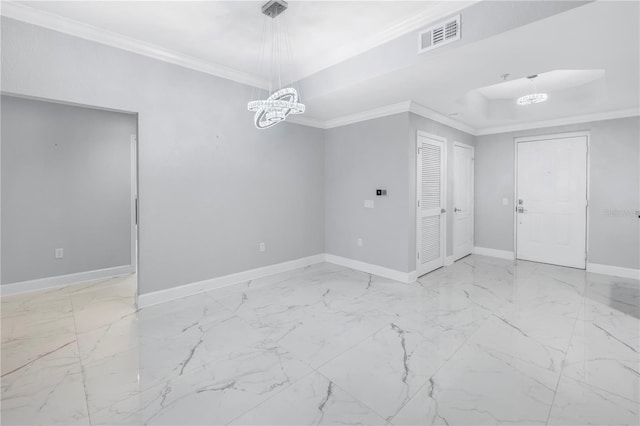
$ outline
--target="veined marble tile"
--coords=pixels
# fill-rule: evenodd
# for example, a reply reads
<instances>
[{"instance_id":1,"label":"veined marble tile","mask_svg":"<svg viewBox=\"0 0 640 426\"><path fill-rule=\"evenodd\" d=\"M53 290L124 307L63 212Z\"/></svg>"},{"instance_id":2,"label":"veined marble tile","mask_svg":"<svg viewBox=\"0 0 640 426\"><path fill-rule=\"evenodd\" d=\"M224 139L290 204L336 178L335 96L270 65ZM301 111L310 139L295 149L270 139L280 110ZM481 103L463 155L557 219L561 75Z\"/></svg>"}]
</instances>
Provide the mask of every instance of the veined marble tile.
<instances>
[{"instance_id":1,"label":"veined marble tile","mask_svg":"<svg viewBox=\"0 0 640 426\"><path fill-rule=\"evenodd\" d=\"M405 284L335 265L319 264L134 311L135 276L95 281L52 290L2 298L2 414L4 423L83 424L90 416L92 424L224 424L229 422L271 424L329 423L402 424L539 424L547 422L554 424L638 424L639 282L550 265L471 256L419 278L417 283Z\"/></svg>"},{"instance_id":2,"label":"veined marble tile","mask_svg":"<svg viewBox=\"0 0 640 426\"><path fill-rule=\"evenodd\" d=\"M390 421L393 425L414 424L462 424L466 425L505 424L545 424L554 395L554 387L540 381L540 376L530 369L504 359L497 351L468 342L453 355L453 356Z\"/></svg>"},{"instance_id":3,"label":"veined marble tile","mask_svg":"<svg viewBox=\"0 0 640 426\"><path fill-rule=\"evenodd\" d=\"M136 311L135 303L136 283L130 279L117 282L109 282L105 283L91 291L85 291L71 294L70 297L73 308L77 331L80 333L106 326Z\"/></svg>"},{"instance_id":4,"label":"veined marble tile","mask_svg":"<svg viewBox=\"0 0 640 426\"><path fill-rule=\"evenodd\" d=\"M386 421L376 414L370 409L344 391L337 385L318 373L314 372L299 380L292 385L247 413L234 420L230 425L329 425L344 424L385 425Z\"/></svg>"},{"instance_id":5,"label":"veined marble tile","mask_svg":"<svg viewBox=\"0 0 640 426\"><path fill-rule=\"evenodd\" d=\"M59 424L68 425L90 425L84 393L82 376L78 364L77 368L70 369L67 374L50 377L44 377L40 375L33 375L22 377L20 381L13 382L10 388L6 390L3 383L2 403L2 423L6 425Z\"/></svg>"},{"instance_id":6,"label":"veined marble tile","mask_svg":"<svg viewBox=\"0 0 640 426\"><path fill-rule=\"evenodd\" d=\"M576 326L566 358L562 375L575 379L588 385L629 400L640 402L640 350L638 346L640 331L640 322L634 317L627 315L612 307L586 299L584 307Z\"/></svg>"},{"instance_id":7,"label":"veined marble tile","mask_svg":"<svg viewBox=\"0 0 640 426\"><path fill-rule=\"evenodd\" d=\"M144 367L136 383L134 376L121 374L119 369L113 369L115 375L110 378L112 388L119 388L120 398L116 392L106 395L107 388L99 375L90 377L87 381L91 416L93 424L225 424L281 391L302 376L311 372L310 368L277 348L248 348L230 353L226 358L217 360L205 369L198 370L163 381L152 380L148 383ZM144 354L140 366L147 361ZM123 380L122 385L118 384L118 380Z\"/></svg>"},{"instance_id":8,"label":"veined marble tile","mask_svg":"<svg viewBox=\"0 0 640 426\"><path fill-rule=\"evenodd\" d=\"M391 418L445 362L464 341L465 336L453 331L415 332L392 323L358 345L322 366L318 371L374 410L385 419Z\"/></svg>"},{"instance_id":9,"label":"veined marble tile","mask_svg":"<svg viewBox=\"0 0 640 426\"><path fill-rule=\"evenodd\" d=\"M270 293L266 290L240 294L221 299L219 301L262 333L270 340L277 343L297 357L315 368L355 345L388 323L392 316L374 307L350 293L355 290L356 294L362 293L358 285L354 287L351 283L338 281L332 279L312 286L308 285L274 290Z\"/></svg>"},{"instance_id":10,"label":"veined marble tile","mask_svg":"<svg viewBox=\"0 0 640 426\"><path fill-rule=\"evenodd\" d=\"M640 320L640 287L637 280L614 277L599 274L587 273L587 284L585 294L586 299L603 304Z\"/></svg>"},{"instance_id":11,"label":"veined marble tile","mask_svg":"<svg viewBox=\"0 0 640 426\"><path fill-rule=\"evenodd\" d=\"M623 398L618 395L610 393L582 382L563 376L560 380L547 425L574 425L578 426L589 425L640 425L640 403Z\"/></svg>"},{"instance_id":12,"label":"veined marble tile","mask_svg":"<svg viewBox=\"0 0 640 426\"><path fill-rule=\"evenodd\" d=\"M13 369L8 369L2 373L2 419L4 424L88 424L87 411L80 365L75 338L41 354L37 357L29 360L20 365L12 365ZM3 367L6 354L3 347ZM42 343L45 349L46 344Z\"/></svg>"}]
</instances>

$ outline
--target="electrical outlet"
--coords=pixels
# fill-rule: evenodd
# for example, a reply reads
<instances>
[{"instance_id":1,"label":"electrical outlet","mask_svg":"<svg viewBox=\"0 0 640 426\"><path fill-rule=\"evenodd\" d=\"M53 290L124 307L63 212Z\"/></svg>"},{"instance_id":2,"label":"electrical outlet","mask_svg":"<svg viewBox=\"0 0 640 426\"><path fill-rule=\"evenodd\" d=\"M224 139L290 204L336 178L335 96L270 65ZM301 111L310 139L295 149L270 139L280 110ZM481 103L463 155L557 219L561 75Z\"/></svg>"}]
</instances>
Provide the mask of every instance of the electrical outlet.
<instances>
[{"instance_id":1,"label":"electrical outlet","mask_svg":"<svg viewBox=\"0 0 640 426\"><path fill-rule=\"evenodd\" d=\"M259 251L261 252L265 252L266 250L266 244L263 242L259 244Z\"/></svg>"},{"instance_id":2,"label":"electrical outlet","mask_svg":"<svg viewBox=\"0 0 640 426\"><path fill-rule=\"evenodd\" d=\"M55 258L58 259L63 258L64 254L63 248L56 248L55 251Z\"/></svg>"},{"instance_id":3,"label":"electrical outlet","mask_svg":"<svg viewBox=\"0 0 640 426\"><path fill-rule=\"evenodd\" d=\"M362 247L363 245L363 240L362 238L358 238L357 241L357 245L358 247Z\"/></svg>"}]
</instances>

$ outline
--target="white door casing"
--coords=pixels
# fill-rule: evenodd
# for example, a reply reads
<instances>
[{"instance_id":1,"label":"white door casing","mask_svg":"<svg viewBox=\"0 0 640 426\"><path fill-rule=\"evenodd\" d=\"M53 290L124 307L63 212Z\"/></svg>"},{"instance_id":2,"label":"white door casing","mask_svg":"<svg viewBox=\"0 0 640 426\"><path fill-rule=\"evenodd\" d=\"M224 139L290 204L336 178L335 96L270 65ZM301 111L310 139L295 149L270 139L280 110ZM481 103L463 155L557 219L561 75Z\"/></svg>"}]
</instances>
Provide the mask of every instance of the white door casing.
<instances>
[{"instance_id":1,"label":"white door casing","mask_svg":"<svg viewBox=\"0 0 640 426\"><path fill-rule=\"evenodd\" d=\"M516 195L515 200L516 214L516 257L520 259L585 269L586 265L587 211L588 199L587 183L588 175L588 136L584 134L573 134L521 139L516 139Z\"/></svg>"},{"instance_id":2,"label":"white door casing","mask_svg":"<svg viewBox=\"0 0 640 426\"><path fill-rule=\"evenodd\" d=\"M416 238L417 244L416 269L418 277L444 265L445 259L446 223L446 139L422 132L418 132L417 141L417 186L417 215Z\"/></svg>"},{"instance_id":3,"label":"white door casing","mask_svg":"<svg viewBox=\"0 0 640 426\"><path fill-rule=\"evenodd\" d=\"M455 142L453 148L453 234L453 255L455 261L472 253L474 241L474 147L466 144Z\"/></svg>"}]
</instances>

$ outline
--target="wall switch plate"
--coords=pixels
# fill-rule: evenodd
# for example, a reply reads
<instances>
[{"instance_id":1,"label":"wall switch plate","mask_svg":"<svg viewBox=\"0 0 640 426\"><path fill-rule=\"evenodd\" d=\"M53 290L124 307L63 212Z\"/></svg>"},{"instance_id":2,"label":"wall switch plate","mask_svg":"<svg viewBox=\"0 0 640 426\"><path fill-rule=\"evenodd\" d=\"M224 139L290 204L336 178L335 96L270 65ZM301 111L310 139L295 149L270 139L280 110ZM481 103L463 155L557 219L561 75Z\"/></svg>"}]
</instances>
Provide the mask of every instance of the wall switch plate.
<instances>
[{"instance_id":1,"label":"wall switch plate","mask_svg":"<svg viewBox=\"0 0 640 426\"><path fill-rule=\"evenodd\" d=\"M387 190L385 189L376 189L376 196L386 196L387 194Z\"/></svg>"},{"instance_id":2,"label":"wall switch plate","mask_svg":"<svg viewBox=\"0 0 640 426\"><path fill-rule=\"evenodd\" d=\"M507 206L508 204L508 200L507 198L503 198L502 201L503 206Z\"/></svg>"},{"instance_id":3,"label":"wall switch plate","mask_svg":"<svg viewBox=\"0 0 640 426\"><path fill-rule=\"evenodd\" d=\"M64 254L63 248L56 248L55 251L55 258L58 259L63 258Z\"/></svg>"},{"instance_id":4,"label":"wall switch plate","mask_svg":"<svg viewBox=\"0 0 640 426\"><path fill-rule=\"evenodd\" d=\"M266 245L264 242L259 244L259 251L261 252L265 252L266 250Z\"/></svg>"},{"instance_id":5,"label":"wall switch plate","mask_svg":"<svg viewBox=\"0 0 640 426\"><path fill-rule=\"evenodd\" d=\"M374 207L374 201L372 200L364 200L364 208L368 208L373 209Z\"/></svg>"},{"instance_id":6,"label":"wall switch plate","mask_svg":"<svg viewBox=\"0 0 640 426\"><path fill-rule=\"evenodd\" d=\"M357 241L357 245L358 247L362 247L363 246L363 242L362 238L358 238Z\"/></svg>"}]
</instances>

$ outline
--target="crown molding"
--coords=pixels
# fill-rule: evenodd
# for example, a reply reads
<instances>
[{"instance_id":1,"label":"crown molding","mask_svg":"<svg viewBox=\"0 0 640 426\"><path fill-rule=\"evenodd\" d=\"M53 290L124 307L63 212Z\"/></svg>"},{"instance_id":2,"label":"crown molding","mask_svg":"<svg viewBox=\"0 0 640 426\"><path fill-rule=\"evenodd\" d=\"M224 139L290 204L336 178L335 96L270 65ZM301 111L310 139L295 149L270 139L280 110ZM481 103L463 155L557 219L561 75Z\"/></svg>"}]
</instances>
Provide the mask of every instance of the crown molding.
<instances>
[{"instance_id":1,"label":"crown molding","mask_svg":"<svg viewBox=\"0 0 640 426\"><path fill-rule=\"evenodd\" d=\"M349 115L328 120L324 122L324 128L327 129L343 126L369 120L388 116L409 111L411 101L404 101L398 103L380 107Z\"/></svg>"},{"instance_id":2,"label":"crown molding","mask_svg":"<svg viewBox=\"0 0 640 426\"><path fill-rule=\"evenodd\" d=\"M324 121L313 118L308 116L300 115L295 115L291 114L287 117L286 122L322 129L327 129Z\"/></svg>"},{"instance_id":3,"label":"crown molding","mask_svg":"<svg viewBox=\"0 0 640 426\"><path fill-rule=\"evenodd\" d=\"M409 112L411 112L422 117L427 118L442 124L467 133L476 136L478 131L474 128L431 109L412 101L410 104Z\"/></svg>"},{"instance_id":4,"label":"crown molding","mask_svg":"<svg viewBox=\"0 0 640 426\"><path fill-rule=\"evenodd\" d=\"M95 42L187 68L247 85L263 88L269 87L264 79L231 68L207 61L112 32L104 29L33 8L23 4L15 3L11 1L2 1L0 13L3 16Z\"/></svg>"},{"instance_id":5,"label":"crown molding","mask_svg":"<svg viewBox=\"0 0 640 426\"><path fill-rule=\"evenodd\" d=\"M638 116L640 115L640 109L635 108L626 109L578 116L519 124L497 127L479 129L476 133L476 136L479 136L518 131L575 124L623 118Z\"/></svg>"}]
</instances>

